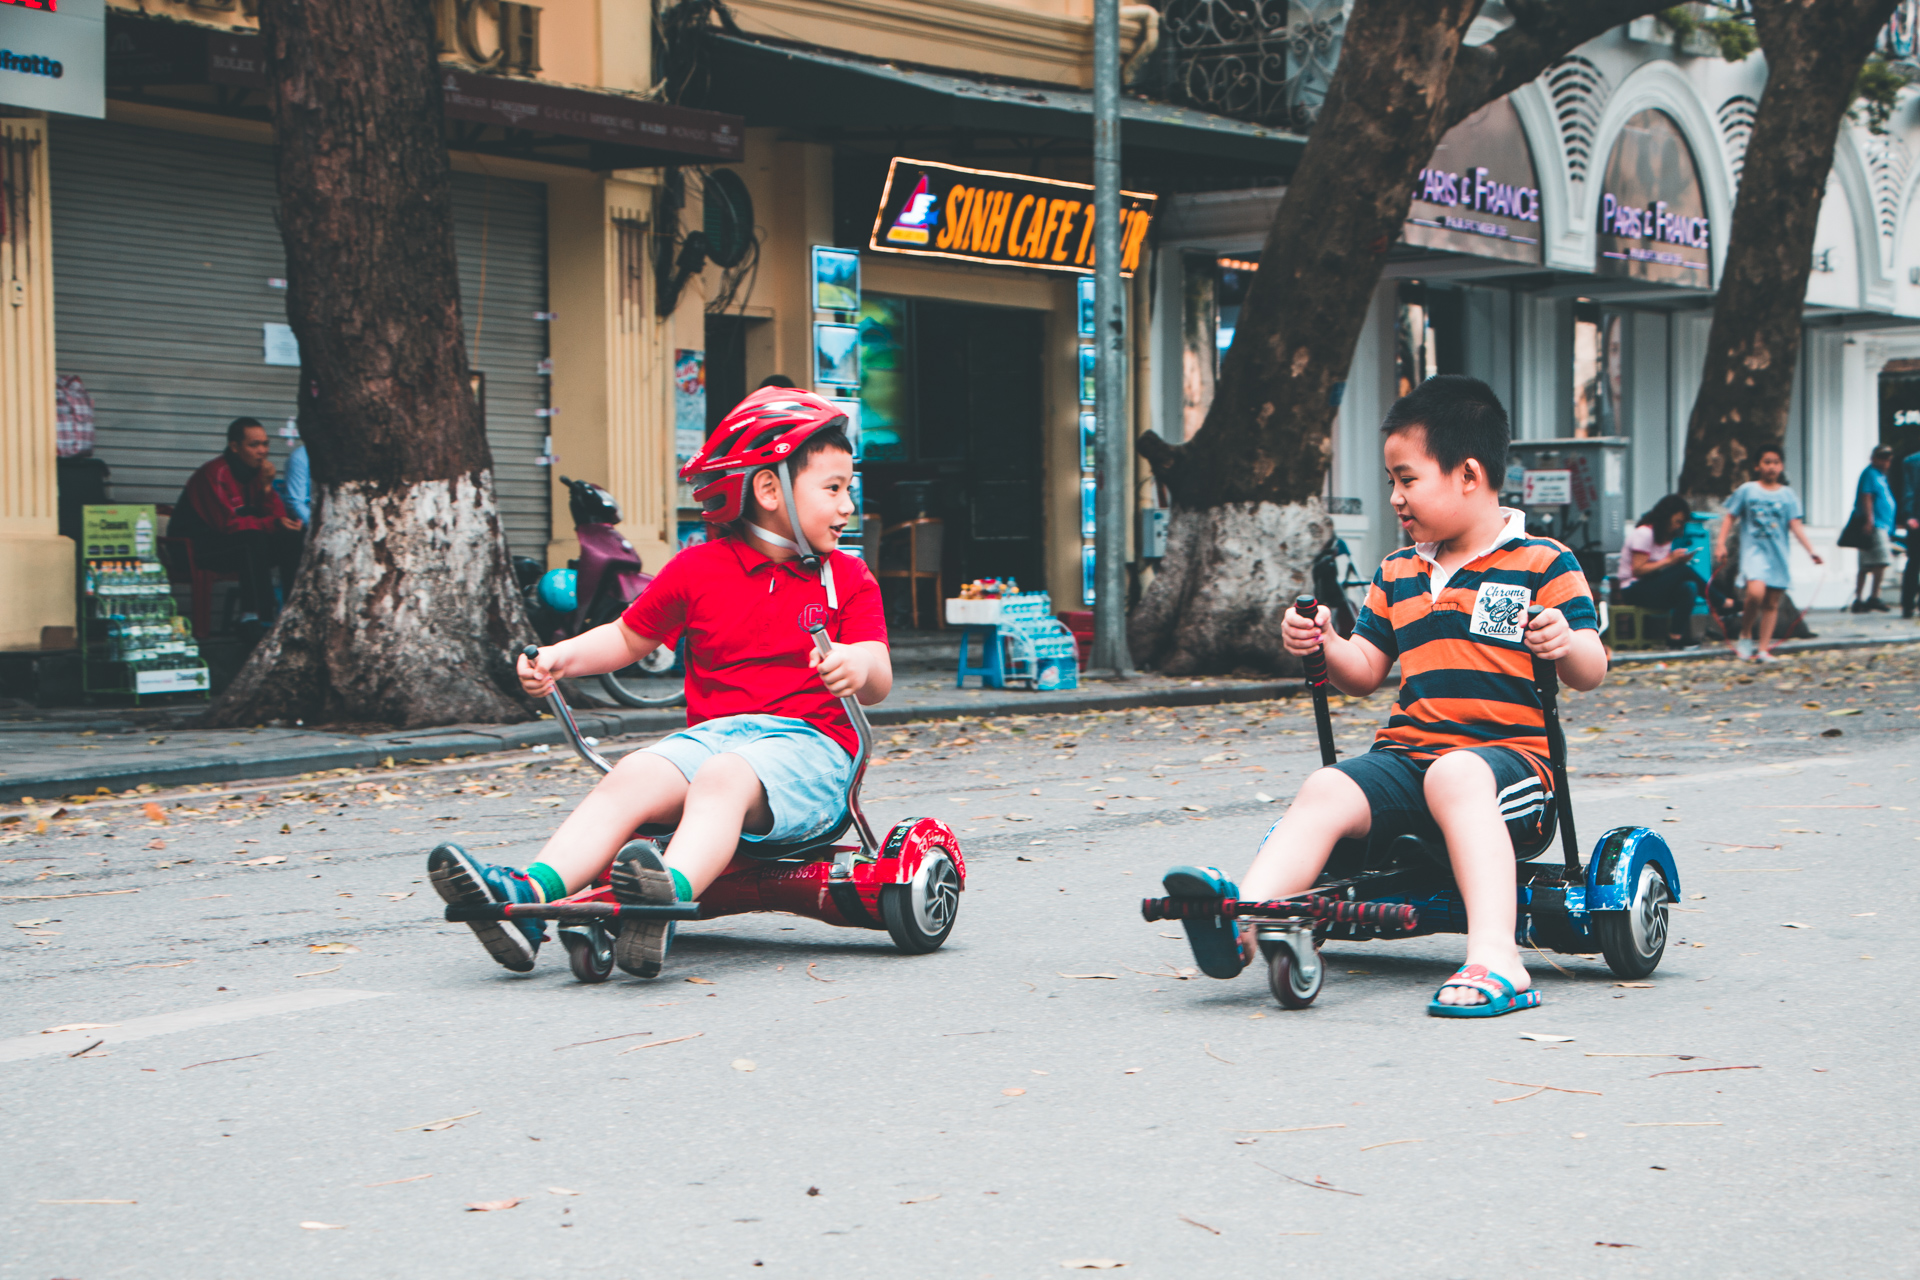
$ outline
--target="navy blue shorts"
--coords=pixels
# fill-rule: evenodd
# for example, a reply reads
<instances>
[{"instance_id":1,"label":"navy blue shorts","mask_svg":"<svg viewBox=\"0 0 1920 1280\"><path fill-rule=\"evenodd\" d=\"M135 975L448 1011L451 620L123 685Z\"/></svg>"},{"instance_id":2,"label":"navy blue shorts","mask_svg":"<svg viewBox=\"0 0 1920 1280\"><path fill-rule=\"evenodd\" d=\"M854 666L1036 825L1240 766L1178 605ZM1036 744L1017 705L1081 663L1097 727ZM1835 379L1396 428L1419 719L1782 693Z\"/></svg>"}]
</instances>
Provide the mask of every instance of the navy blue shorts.
<instances>
[{"instance_id":1,"label":"navy blue shorts","mask_svg":"<svg viewBox=\"0 0 1920 1280\"><path fill-rule=\"evenodd\" d=\"M1373 815L1368 844L1378 850L1403 833L1432 838L1440 836L1424 796L1424 775L1431 761L1416 759L1404 751L1377 748L1363 755L1336 762L1332 767L1352 779L1366 796ZM1459 747L1484 759L1493 771L1498 802L1518 857L1524 858L1540 849L1553 799L1551 783L1542 779L1527 755L1506 746Z\"/></svg>"}]
</instances>

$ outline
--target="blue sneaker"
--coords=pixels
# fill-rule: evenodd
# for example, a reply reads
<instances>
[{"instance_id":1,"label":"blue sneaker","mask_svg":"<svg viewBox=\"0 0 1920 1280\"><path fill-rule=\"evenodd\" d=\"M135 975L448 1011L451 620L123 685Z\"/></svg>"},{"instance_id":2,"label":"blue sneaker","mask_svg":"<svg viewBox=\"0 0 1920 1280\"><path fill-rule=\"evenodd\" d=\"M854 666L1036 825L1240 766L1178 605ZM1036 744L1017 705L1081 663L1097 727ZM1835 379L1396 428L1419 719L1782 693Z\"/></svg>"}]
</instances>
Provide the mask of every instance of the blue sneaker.
<instances>
[{"instance_id":1,"label":"blue sneaker","mask_svg":"<svg viewBox=\"0 0 1920 1280\"><path fill-rule=\"evenodd\" d=\"M669 904L679 901L675 884L654 841L636 838L616 853L611 872L611 884L616 901L628 905ZM640 978L655 978L662 970L674 936L674 922L621 919L614 944L614 961L623 971Z\"/></svg>"},{"instance_id":2,"label":"blue sneaker","mask_svg":"<svg viewBox=\"0 0 1920 1280\"><path fill-rule=\"evenodd\" d=\"M1235 922L1219 915L1183 918L1182 922L1197 965L1209 976L1224 979L1236 977L1247 964L1241 947L1239 930ZM1238 898L1238 887L1215 867L1178 866L1170 870L1163 878L1163 884L1170 897Z\"/></svg>"},{"instance_id":3,"label":"blue sneaker","mask_svg":"<svg viewBox=\"0 0 1920 1280\"><path fill-rule=\"evenodd\" d=\"M445 842L431 851L428 864L429 881L449 905L476 905L492 903L537 903L543 900L537 887L525 873L514 868L477 862L459 845ZM535 956L545 938L544 925L536 920L504 922L471 921L467 924L496 962L515 972L529 972L534 968Z\"/></svg>"}]
</instances>

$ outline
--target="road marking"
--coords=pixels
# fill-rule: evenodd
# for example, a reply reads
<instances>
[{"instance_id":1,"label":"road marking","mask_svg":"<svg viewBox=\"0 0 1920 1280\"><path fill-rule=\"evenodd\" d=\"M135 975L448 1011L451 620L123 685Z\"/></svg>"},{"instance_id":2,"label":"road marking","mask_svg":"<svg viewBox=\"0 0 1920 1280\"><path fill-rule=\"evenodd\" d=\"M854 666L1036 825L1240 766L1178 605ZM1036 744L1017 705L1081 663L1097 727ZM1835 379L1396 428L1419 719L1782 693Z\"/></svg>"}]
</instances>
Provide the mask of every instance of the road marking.
<instances>
[{"instance_id":1,"label":"road marking","mask_svg":"<svg viewBox=\"0 0 1920 1280\"><path fill-rule=\"evenodd\" d=\"M362 990L334 989L307 991L237 1000L228 1003L129 1020L103 1033L90 1031L32 1035L0 1040L0 1063L71 1052L98 1034L110 1046L123 1042L198 1028L337 1005L389 994Z\"/></svg>"}]
</instances>

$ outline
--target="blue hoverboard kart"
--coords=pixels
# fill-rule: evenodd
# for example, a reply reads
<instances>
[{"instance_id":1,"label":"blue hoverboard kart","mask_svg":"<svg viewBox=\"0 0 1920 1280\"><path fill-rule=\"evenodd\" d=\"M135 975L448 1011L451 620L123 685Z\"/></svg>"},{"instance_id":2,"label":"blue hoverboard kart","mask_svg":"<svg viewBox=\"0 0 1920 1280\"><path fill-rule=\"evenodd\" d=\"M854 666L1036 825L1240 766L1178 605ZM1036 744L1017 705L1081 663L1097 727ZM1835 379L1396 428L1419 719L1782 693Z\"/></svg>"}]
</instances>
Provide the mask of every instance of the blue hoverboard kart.
<instances>
[{"instance_id":1,"label":"blue hoverboard kart","mask_svg":"<svg viewBox=\"0 0 1920 1280\"><path fill-rule=\"evenodd\" d=\"M1557 702L1558 678L1553 664L1534 659L1533 679L1543 708L1554 784L1554 803L1532 847L1518 850L1518 942L1568 955L1601 955L1616 977L1639 980L1655 971L1667 946L1669 909L1681 891L1677 865L1665 840L1650 828L1624 825L1605 832L1584 867L1580 859L1566 772L1566 744ZM1405 834L1386 840L1355 839L1338 841L1318 882L1306 893L1278 900L1251 903L1228 898L1170 897L1144 900L1142 914L1149 922L1210 916L1253 921L1273 995L1284 1008L1305 1009L1318 997L1325 973L1317 949L1325 940L1356 941L1466 932L1466 915L1443 841L1436 836ZM1325 658L1317 651L1305 661L1323 765L1337 760L1329 709ZM1318 602L1303 595L1294 606L1304 617L1314 617ZM1552 844L1557 828L1563 860L1541 860Z\"/></svg>"}]
</instances>

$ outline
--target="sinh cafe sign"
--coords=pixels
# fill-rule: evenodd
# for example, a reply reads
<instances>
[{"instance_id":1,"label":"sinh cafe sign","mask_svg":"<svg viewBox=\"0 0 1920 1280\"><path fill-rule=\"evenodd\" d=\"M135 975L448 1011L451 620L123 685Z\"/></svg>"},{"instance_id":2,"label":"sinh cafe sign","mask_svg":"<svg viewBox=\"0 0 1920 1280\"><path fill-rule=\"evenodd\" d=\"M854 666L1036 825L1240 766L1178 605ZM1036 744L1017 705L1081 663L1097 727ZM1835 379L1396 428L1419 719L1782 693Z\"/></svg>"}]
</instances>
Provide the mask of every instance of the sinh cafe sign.
<instances>
[{"instance_id":1,"label":"sinh cafe sign","mask_svg":"<svg viewBox=\"0 0 1920 1280\"><path fill-rule=\"evenodd\" d=\"M1598 209L1596 275L1705 287L1711 287L1711 228L1692 155L1677 125L1663 112L1648 109L1629 119L1615 144L1604 175Z\"/></svg>"},{"instance_id":2,"label":"sinh cafe sign","mask_svg":"<svg viewBox=\"0 0 1920 1280\"><path fill-rule=\"evenodd\" d=\"M1504 97L1469 116L1444 136L1427 168L1421 172L1403 234L1406 244L1529 264L1542 263L1540 194L1530 151L1516 112Z\"/></svg>"}]
</instances>

